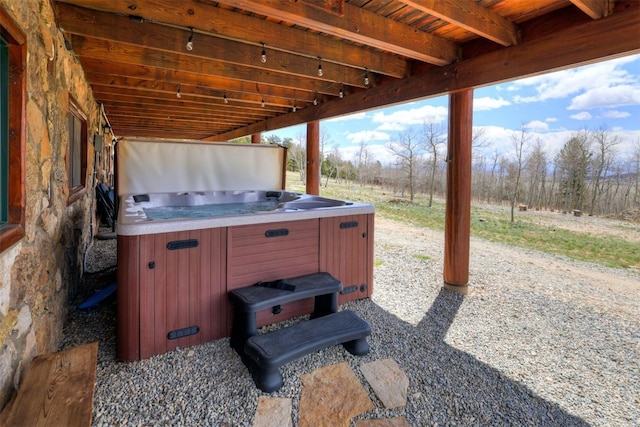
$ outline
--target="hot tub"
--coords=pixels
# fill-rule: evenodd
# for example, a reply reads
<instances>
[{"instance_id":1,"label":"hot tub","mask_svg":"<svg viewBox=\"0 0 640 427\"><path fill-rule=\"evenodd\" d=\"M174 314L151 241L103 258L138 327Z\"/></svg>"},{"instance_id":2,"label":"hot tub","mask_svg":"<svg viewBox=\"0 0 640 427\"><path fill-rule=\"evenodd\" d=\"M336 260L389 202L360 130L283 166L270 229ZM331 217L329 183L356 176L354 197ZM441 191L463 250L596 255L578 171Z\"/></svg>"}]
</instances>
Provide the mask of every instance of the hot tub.
<instances>
[{"instance_id":1,"label":"hot tub","mask_svg":"<svg viewBox=\"0 0 640 427\"><path fill-rule=\"evenodd\" d=\"M369 297L373 289L373 221L374 209L372 205L280 190L194 191L128 194L120 197L118 220L118 355L121 360L138 360L179 348L202 343L230 335L231 309L226 294L231 290L266 281L323 271L329 272L343 282L344 290L338 302ZM275 307L258 315L259 326L312 312L312 299Z\"/></svg>"},{"instance_id":2,"label":"hot tub","mask_svg":"<svg viewBox=\"0 0 640 427\"><path fill-rule=\"evenodd\" d=\"M118 235L137 235L215 227L221 227L269 222L337 216L366 213L374 213L372 205L280 190L264 191L246 191L198 191L125 195L121 199L118 220Z\"/></svg>"}]
</instances>

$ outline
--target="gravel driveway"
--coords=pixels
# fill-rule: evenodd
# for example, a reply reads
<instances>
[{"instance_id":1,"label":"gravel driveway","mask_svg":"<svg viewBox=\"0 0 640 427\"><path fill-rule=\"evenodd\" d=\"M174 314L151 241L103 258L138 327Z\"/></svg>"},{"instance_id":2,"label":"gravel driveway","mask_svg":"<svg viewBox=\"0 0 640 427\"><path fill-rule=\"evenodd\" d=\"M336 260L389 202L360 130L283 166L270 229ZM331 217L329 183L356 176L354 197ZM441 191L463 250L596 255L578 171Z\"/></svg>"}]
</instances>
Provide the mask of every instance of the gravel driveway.
<instances>
[{"instance_id":1,"label":"gravel driveway","mask_svg":"<svg viewBox=\"0 0 640 427\"><path fill-rule=\"evenodd\" d=\"M470 293L466 296L442 290L443 234L410 226L376 217L374 297L343 306L355 311L372 324L371 351L366 357L352 357L340 347L327 349L284 366L284 387L272 396L292 397L295 419L301 386L299 376L325 365L347 361L359 377L361 363L387 358L395 359L410 378L408 405L403 409L384 410L371 390L367 390L377 408L358 417L369 419L404 415L412 425L585 425L618 426L640 425L640 273L613 269L473 239L471 243ZM93 415L93 425L251 425L259 392L246 370L225 339L161 355L142 362L122 363L115 361L115 302L111 299L90 312L71 310L62 349L97 340L101 341ZM110 243L96 241L94 251L99 252ZM109 255L99 254L102 261Z\"/></svg>"}]
</instances>

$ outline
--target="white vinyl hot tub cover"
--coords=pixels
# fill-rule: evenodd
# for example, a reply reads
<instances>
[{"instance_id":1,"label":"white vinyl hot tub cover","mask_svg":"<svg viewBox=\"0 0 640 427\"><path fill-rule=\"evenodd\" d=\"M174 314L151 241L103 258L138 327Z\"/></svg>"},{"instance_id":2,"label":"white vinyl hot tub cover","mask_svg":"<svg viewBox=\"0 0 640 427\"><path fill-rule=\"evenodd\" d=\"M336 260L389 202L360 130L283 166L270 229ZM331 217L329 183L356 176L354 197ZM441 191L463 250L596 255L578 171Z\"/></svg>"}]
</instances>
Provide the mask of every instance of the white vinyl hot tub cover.
<instances>
[{"instance_id":1,"label":"white vinyl hot tub cover","mask_svg":"<svg viewBox=\"0 0 640 427\"><path fill-rule=\"evenodd\" d=\"M119 195L134 194L197 191L270 190L283 188L284 176L285 149L277 145L218 143L187 140L133 138L123 138L117 142L117 190Z\"/></svg>"}]
</instances>

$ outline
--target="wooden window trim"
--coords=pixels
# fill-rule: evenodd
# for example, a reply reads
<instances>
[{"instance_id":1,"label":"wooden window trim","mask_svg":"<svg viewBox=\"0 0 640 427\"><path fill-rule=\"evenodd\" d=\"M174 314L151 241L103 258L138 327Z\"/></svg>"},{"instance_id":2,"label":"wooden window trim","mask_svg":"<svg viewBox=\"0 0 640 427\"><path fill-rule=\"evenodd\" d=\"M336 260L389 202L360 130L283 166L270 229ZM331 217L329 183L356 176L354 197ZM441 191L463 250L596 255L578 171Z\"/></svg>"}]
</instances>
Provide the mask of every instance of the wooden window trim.
<instances>
[{"instance_id":1,"label":"wooden window trim","mask_svg":"<svg viewBox=\"0 0 640 427\"><path fill-rule=\"evenodd\" d=\"M9 85L8 150L9 162L8 185L8 199L7 224L0 226L0 253L24 238L25 232L25 203L26 197L25 182L26 100L26 60L27 54L26 35L4 8L0 7L0 34L8 44L9 64Z\"/></svg>"},{"instance_id":2,"label":"wooden window trim","mask_svg":"<svg viewBox=\"0 0 640 427\"><path fill-rule=\"evenodd\" d=\"M80 108L75 100L71 96L69 99L69 113L80 119L82 123L82 128L81 132L82 138L80 145L80 174L81 182L80 184L69 188L69 198L67 204L70 205L86 194L86 180L88 148L88 129L87 116ZM72 158L70 158L72 139L73 137L69 131L69 145L67 151L67 156L66 160L67 166L67 174L69 185L71 185L72 180L70 167Z\"/></svg>"}]
</instances>

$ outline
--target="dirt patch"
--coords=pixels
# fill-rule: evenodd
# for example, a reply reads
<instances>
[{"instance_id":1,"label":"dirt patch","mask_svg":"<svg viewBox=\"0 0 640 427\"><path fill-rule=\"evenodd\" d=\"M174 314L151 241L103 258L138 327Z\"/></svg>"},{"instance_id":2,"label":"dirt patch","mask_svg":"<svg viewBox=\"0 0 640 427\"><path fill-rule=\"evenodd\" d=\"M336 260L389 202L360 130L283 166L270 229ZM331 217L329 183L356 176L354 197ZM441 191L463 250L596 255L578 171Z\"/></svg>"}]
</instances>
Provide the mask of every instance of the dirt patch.
<instances>
[{"instance_id":1,"label":"dirt patch","mask_svg":"<svg viewBox=\"0 0 640 427\"><path fill-rule=\"evenodd\" d=\"M581 216L576 216L571 212L564 213L557 211L535 210L529 209L525 211L516 211L515 216L516 221L520 218L529 220L538 225L551 228L568 230L573 232L590 235L596 237L615 236L633 242L640 243L640 222L622 220L593 216L589 216L582 211ZM486 210L507 212L511 209L507 206L501 206L481 204L479 206Z\"/></svg>"}]
</instances>

